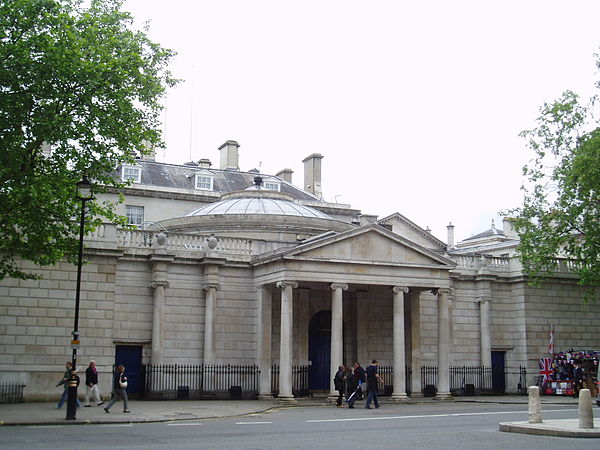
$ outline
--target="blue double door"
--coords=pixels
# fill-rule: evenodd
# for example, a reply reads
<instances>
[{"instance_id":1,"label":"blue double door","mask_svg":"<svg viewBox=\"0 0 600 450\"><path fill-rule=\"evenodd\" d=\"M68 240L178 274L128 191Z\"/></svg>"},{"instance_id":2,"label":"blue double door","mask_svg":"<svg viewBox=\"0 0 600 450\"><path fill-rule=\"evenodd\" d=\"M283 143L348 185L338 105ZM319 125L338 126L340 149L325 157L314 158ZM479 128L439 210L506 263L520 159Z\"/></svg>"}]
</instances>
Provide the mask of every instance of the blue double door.
<instances>
[{"instance_id":1,"label":"blue double door","mask_svg":"<svg viewBox=\"0 0 600 450\"><path fill-rule=\"evenodd\" d=\"M128 380L128 385L126 390L128 394L136 394L140 393L143 387L142 382L142 353L143 347L139 345L117 345L115 355L115 370L118 365L123 365L125 368L125 375Z\"/></svg>"},{"instance_id":2,"label":"blue double door","mask_svg":"<svg viewBox=\"0 0 600 450\"><path fill-rule=\"evenodd\" d=\"M309 324L309 359L311 363L309 370L309 386L310 390L317 391L322 390L329 391L330 385L330 372L331 350L331 315L330 311L321 311L314 315Z\"/></svg>"}]
</instances>

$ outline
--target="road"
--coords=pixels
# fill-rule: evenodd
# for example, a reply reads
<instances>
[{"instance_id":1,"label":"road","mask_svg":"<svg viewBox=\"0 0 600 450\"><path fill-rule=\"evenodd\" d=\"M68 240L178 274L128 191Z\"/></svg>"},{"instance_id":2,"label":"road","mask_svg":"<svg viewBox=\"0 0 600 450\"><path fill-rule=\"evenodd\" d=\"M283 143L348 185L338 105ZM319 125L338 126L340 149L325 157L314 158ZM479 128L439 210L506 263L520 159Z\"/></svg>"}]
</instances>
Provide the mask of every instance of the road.
<instances>
[{"instance_id":1,"label":"road","mask_svg":"<svg viewBox=\"0 0 600 450\"><path fill-rule=\"evenodd\" d=\"M499 432L498 422L527 420L527 405L516 405L461 403L397 405L387 404L376 410L325 407L283 408L264 413L235 418L138 424L27 426L0 427L0 449L87 449L111 447L134 449L301 449L337 448L342 449L520 449L600 449L600 439L562 438ZM577 410L571 406L544 409L544 419L564 419L577 417Z\"/></svg>"}]
</instances>

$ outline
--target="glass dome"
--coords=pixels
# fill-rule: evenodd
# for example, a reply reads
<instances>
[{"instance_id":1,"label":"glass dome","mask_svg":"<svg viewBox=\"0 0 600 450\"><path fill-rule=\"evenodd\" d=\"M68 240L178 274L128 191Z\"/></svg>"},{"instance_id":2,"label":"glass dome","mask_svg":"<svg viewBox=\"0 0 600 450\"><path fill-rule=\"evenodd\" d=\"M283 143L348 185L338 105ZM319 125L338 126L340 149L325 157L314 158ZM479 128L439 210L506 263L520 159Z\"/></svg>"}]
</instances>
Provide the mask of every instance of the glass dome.
<instances>
[{"instance_id":1,"label":"glass dome","mask_svg":"<svg viewBox=\"0 0 600 450\"><path fill-rule=\"evenodd\" d=\"M193 216L220 215L232 215L236 214L259 215L279 215L326 219L331 220L331 217L313 208L301 205L292 201L274 198L256 197L244 197L242 198L231 198L206 205L187 214L186 217Z\"/></svg>"}]
</instances>

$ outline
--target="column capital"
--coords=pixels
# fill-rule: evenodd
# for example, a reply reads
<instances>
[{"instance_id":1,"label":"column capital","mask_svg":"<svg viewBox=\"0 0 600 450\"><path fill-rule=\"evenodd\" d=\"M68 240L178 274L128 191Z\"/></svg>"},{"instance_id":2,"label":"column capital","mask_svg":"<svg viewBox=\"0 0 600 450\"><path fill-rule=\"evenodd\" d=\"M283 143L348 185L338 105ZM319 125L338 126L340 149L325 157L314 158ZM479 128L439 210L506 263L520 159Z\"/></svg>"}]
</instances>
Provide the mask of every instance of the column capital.
<instances>
[{"instance_id":1,"label":"column capital","mask_svg":"<svg viewBox=\"0 0 600 450\"><path fill-rule=\"evenodd\" d=\"M344 283L333 283L330 285L330 289L334 290L338 289L347 290L348 288L348 284Z\"/></svg>"},{"instance_id":2,"label":"column capital","mask_svg":"<svg viewBox=\"0 0 600 450\"><path fill-rule=\"evenodd\" d=\"M287 281L280 281L276 283L276 287L282 289L286 288L286 287L290 286L293 288L298 288L299 284L297 281L291 281L285 280Z\"/></svg>"},{"instance_id":3,"label":"column capital","mask_svg":"<svg viewBox=\"0 0 600 450\"><path fill-rule=\"evenodd\" d=\"M492 299L491 297L487 296L479 296L475 297L475 302L478 303L491 303Z\"/></svg>"},{"instance_id":4,"label":"column capital","mask_svg":"<svg viewBox=\"0 0 600 450\"><path fill-rule=\"evenodd\" d=\"M396 294L402 292L406 294L410 291L409 287L407 286L400 285L396 285L392 287L392 290L395 295Z\"/></svg>"},{"instance_id":5,"label":"column capital","mask_svg":"<svg viewBox=\"0 0 600 450\"><path fill-rule=\"evenodd\" d=\"M445 294L449 296L453 295L454 293L453 289L449 288L434 288L430 290L433 295L438 295Z\"/></svg>"},{"instance_id":6,"label":"column capital","mask_svg":"<svg viewBox=\"0 0 600 450\"><path fill-rule=\"evenodd\" d=\"M219 283L204 283L202 286L202 290L207 291L211 289L218 290L216 291L220 290L221 286Z\"/></svg>"},{"instance_id":7,"label":"column capital","mask_svg":"<svg viewBox=\"0 0 600 450\"><path fill-rule=\"evenodd\" d=\"M169 282L167 281L154 281L150 284L151 288L155 289L160 286L164 287L165 288L169 288L170 286Z\"/></svg>"}]
</instances>

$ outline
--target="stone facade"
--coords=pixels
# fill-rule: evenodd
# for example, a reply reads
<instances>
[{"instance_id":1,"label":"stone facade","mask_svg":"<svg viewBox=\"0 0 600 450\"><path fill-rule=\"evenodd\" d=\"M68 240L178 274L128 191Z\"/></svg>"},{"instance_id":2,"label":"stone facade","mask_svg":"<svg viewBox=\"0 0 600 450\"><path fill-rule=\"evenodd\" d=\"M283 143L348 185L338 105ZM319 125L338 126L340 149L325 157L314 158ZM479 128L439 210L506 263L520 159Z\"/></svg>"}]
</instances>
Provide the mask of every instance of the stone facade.
<instances>
[{"instance_id":1,"label":"stone facade","mask_svg":"<svg viewBox=\"0 0 600 450\"><path fill-rule=\"evenodd\" d=\"M164 165L141 161L141 182L126 189L125 205L143 206L147 224L136 230L124 230L107 223L86 237L81 289L79 368L94 358L100 371L101 392L109 393L111 369L119 352L140 351L141 363L192 364L258 364L265 374L272 363L281 365L280 395L284 401L292 400L288 374L292 364L313 364L329 380L329 366L376 359L383 365L412 366L414 386L404 386L404 379L394 378L394 399L403 400L407 390L419 395L419 366L489 366L500 358L507 371L506 392L516 392L520 366L527 366L531 383L537 371L537 360L546 353L550 324L555 327L557 348L599 349L600 306L581 304L581 289L563 263L552 281L539 290L528 286L515 253L516 236L494 229L450 247L398 213L377 221L346 205L326 203L319 199L321 155L313 154L305 181L313 188L297 189L291 183L291 175L268 178L278 183L276 193L252 185L257 173L236 171L237 155L222 158L230 167L217 170L202 167L202 174L213 174L217 190L205 192L186 185L200 167ZM73 327L76 267L66 262L41 268L24 261L21 266L41 275L41 280L0 280L0 379L23 381L27 400L55 399L61 393L54 387L70 354L69 339ZM224 213L185 215L220 200ZM449 396L448 380L440 375L438 396ZM316 356L315 346L327 345L329 360ZM261 211L268 200L285 212ZM261 395L269 395L270 384L262 376ZM326 317L329 326L317 331L317 319ZM300 213L285 209L294 205L309 208ZM230 142L222 151L238 151ZM245 211L230 210L243 202ZM327 392L333 386L318 386Z\"/></svg>"}]
</instances>

